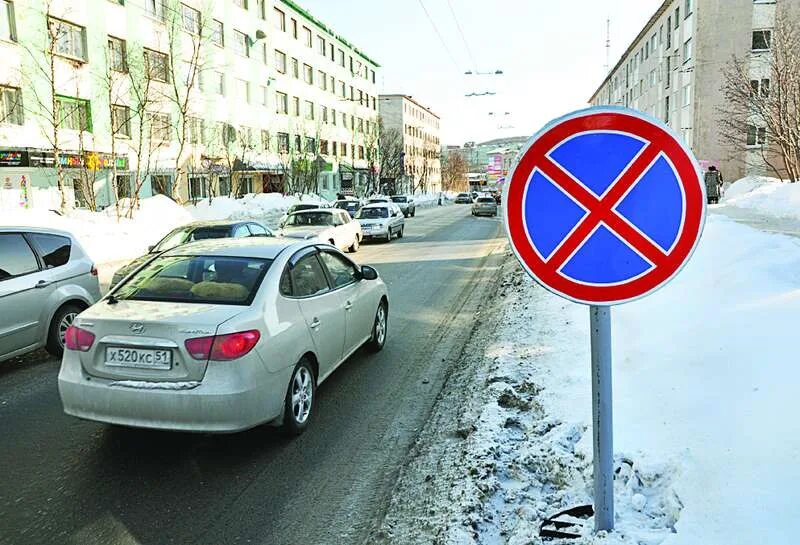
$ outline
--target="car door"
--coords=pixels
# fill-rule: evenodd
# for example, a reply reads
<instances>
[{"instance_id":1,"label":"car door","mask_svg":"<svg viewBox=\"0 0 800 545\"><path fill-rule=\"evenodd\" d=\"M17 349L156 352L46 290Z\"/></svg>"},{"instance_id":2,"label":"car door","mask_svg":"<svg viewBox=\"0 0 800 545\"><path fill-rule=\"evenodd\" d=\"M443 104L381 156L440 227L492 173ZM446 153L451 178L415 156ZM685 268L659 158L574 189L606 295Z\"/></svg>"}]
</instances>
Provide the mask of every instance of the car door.
<instances>
[{"instance_id":1,"label":"car door","mask_svg":"<svg viewBox=\"0 0 800 545\"><path fill-rule=\"evenodd\" d=\"M359 268L351 261L341 253L322 248L320 252L320 258L329 276L329 282L335 290L339 292L343 302L345 313L345 329L346 329L344 354L349 355L359 347L371 333L376 307L367 295L366 285L360 279Z\"/></svg>"},{"instance_id":2,"label":"car door","mask_svg":"<svg viewBox=\"0 0 800 545\"><path fill-rule=\"evenodd\" d=\"M20 233L1 233L0 238L0 358L33 345L44 342L43 335L39 334L50 324L43 323L47 315L43 310L44 304L57 286L50 278L51 273L43 269L41 263L27 239Z\"/></svg>"},{"instance_id":3,"label":"car door","mask_svg":"<svg viewBox=\"0 0 800 545\"><path fill-rule=\"evenodd\" d=\"M319 365L321 379L328 375L342 359L345 343L345 330L346 324L345 311L341 294L338 290L331 289L326 272L319 259L317 250L313 248L299 251L290 261L288 271L293 296L297 302L314 343Z\"/></svg>"}]
</instances>

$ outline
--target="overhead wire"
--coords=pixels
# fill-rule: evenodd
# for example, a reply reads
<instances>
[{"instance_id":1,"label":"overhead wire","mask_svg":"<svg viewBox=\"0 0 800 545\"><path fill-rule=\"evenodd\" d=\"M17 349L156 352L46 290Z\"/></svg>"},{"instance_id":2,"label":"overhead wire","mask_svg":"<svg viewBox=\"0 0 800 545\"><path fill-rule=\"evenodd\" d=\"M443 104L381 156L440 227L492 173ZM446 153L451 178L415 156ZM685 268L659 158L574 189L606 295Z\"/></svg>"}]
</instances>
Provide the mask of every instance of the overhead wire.
<instances>
[{"instance_id":1,"label":"overhead wire","mask_svg":"<svg viewBox=\"0 0 800 545\"><path fill-rule=\"evenodd\" d=\"M423 1L424 0L419 0L419 3L432 26L441 43L451 60L455 67L459 70L461 70L458 63L455 58L451 51L447 45L443 37L435 23L433 19L430 15Z\"/></svg>"},{"instance_id":2,"label":"overhead wire","mask_svg":"<svg viewBox=\"0 0 800 545\"><path fill-rule=\"evenodd\" d=\"M452 5L451 0L447 0L447 3L458 31L461 37L470 60L471 61L473 70L477 70L477 64L468 42L462 28L458 18Z\"/></svg>"}]
</instances>

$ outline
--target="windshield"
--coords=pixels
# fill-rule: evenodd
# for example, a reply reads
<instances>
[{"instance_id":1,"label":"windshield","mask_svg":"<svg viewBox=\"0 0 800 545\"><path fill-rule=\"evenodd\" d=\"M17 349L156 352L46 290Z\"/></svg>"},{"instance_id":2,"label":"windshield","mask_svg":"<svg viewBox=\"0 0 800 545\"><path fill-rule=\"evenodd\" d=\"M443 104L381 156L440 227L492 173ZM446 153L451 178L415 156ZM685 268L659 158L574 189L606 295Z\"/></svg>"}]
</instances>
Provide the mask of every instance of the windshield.
<instances>
[{"instance_id":1,"label":"windshield","mask_svg":"<svg viewBox=\"0 0 800 545\"><path fill-rule=\"evenodd\" d=\"M359 219L372 219L389 218L389 213L388 208L382 207L377 207L373 208L363 208L357 213L356 218Z\"/></svg>"},{"instance_id":2,"label":"windshield","mask_svg":"<svg viewBox=\"0 0 800 545\"><path fill-rule=\"evenodd\" d=\"M291 226L333 226L333 214L326 212L302 212L290 215L287 219L284 225L288 227Z\"/></svg>"},{"instance_id":3,"label":"windshield","mask_svg":"<svg viewBox=\"0 0 800 545\"><path fill-rule=\"evenodd\" d=\"M164 252L185 243L200 240L222 238L230 237L230 227L226 225L223 226L212 226L195 228L183 227L174 230L153 248L153 252Z\"/></svg>"},{"instance_id":4,"label":"windshield","mask_svg":"<svg viewBox=\"0 0 800 545\"><path fill-rule=\"evenodd\" d=\"M340 201L333 205L337 208L342 209L350 211L355 210L359 207L359 203L355 201Z\"/></svg>"},{"instance_id":5,"label":"windshield","mask_svg":"<svg viewBox=\"0 0 800 545\"><path fill-rule=\"evenodd\" d=\"M460 193L458 196L458 198L470 198L470 195L465 193Z\"/></svg>"},{"instance_id":6,"label":"windshield","mask_svg":"<svg viewBox=\"0 0 800 545\"><path fill-rule=\"evenodd\" d=\"M404 196L394 196L390 198L392 199L391 200L396 203L406 203L408 199Z\"/></svg>"},{"instance_id":7,"label":"windshield","mask_svg":"<svg viewBox=\"0 0 800 545\"><path fill-rule=\"evenodd\" d=\"M273 260L237 257L203 256L161 256L154 259L122 285L113 295L119 300L139 300L190 303L211 303L235 305L249 305L256 293L263 277Z\"/></svg>"}]
</instances>

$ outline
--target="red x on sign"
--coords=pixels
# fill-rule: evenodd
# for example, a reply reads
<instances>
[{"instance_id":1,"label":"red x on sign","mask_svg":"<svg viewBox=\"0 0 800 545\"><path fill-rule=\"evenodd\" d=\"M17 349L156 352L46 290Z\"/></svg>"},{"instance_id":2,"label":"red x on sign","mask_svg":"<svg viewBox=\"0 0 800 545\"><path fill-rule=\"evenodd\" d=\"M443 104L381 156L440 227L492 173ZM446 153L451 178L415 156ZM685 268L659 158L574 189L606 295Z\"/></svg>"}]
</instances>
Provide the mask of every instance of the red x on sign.
<instances>
[{"instance_id":1,"label":"red x on sign","mask_svg":"<svg viewBox=\"0 0 800 545\"><path fill-rule=\"evenodd\" d=\"M632 110L616 108L593 108L567 116L548 125L531 140L509 178L504 205L506 224L512 247L523 265L536 280L555 293L585 304L617 304L643 296L659 288L676 275L691 255L701 235L705 213L705 195L700 173L691 151L661 123Z\"/></svg>"}]
</instances>

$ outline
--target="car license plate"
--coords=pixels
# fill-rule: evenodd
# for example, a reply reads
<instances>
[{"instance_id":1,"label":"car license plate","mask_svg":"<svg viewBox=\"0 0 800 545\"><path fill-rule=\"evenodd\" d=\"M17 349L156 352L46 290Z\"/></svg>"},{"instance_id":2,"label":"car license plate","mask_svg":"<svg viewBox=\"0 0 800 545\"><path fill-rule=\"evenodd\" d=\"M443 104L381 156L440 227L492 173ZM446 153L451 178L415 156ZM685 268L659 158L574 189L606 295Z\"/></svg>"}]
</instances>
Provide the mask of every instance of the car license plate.
<instances>
[{"instance_id":1,"label":"car license plate","mask_svg":"<svg viewBox=\"0 0 800 545\"><path fill-rule=\"evenodd\" d=\"M172 354L170 350L156 350L118 347L108 347L106 350L106 365L110 366L152 369L171 369L172 359Z\"/></svg>"}]
</instances>

